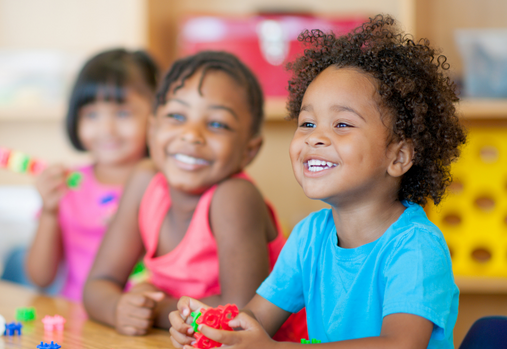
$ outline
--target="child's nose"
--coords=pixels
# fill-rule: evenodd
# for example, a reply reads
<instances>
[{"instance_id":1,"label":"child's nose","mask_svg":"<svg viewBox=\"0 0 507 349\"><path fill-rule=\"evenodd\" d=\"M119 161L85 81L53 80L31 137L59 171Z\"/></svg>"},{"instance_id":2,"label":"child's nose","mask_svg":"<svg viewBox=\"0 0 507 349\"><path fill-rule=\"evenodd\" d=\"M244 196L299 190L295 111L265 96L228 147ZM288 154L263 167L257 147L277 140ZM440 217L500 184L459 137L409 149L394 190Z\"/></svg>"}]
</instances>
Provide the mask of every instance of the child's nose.
<instances>
[{"instance_id":1,"label":"child's nose","mask_svg":"<svg viewBox=\"0 0 507 349\"><path fill-rule=\"evenodd\" d=\"M195 144L203 144L205 143L205 139L204 135L202 131L199 127L198 125L188 125L183 131L181 138L183 140L190 143Z\"/></svg>"},{"instance_id":2,"label":"child's nose","mask_svg":"<svg viewBox=\"0 0 507 349\"><path fill-rule=\"evenodd\" d=\"M331 144L330 139L324 130L317 128L315 130L308 135L306 142L309 146L314 147L318 147L327 146Z\"/></svg>"},{"instance_id":3,"label":"child's nose","mask_svg":"<svg viewBox=\"0 0 507 349\"><path fill-rule=\"evenodd\" d=\"M110 116L111 115L107 115L101 118L100 128L99 128L104 135L112 135L116 133L116 123L114 117Z\"/></svg>"}]
</instances>

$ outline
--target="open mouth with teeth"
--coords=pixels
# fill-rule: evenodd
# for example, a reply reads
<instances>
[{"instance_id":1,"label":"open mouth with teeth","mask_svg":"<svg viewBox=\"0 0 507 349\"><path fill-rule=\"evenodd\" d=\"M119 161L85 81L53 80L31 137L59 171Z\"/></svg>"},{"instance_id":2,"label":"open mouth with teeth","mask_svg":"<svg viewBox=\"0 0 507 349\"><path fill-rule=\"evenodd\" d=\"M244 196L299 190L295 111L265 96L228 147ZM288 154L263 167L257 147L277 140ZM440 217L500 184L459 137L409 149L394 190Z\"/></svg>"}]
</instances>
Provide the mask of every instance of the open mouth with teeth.
<instances>
[{"instance_id":1,"label":"open mouth with teeth","mask_svg":"<svg viewBox=\"0 0 507 349\"><path fill-rule=\"evenodd\" d=\"M178 153L173 156L176 160L189 165L209 165L209 161L202 159L179 153Z\"/></svg>"},{"instance_id":2,"label":"open mouth with teeth","mask_svg":"<svg viewBox=\"0 0 507 349\"><path fill-rule=\"evenodd\" d=\"M325 170L330 169L337 166L337 164L327 161L320 160L314 159L310 159L312 160L308 160L305 164L309 171L312 172L319 172Z\"/></svg>"}]
</instances>

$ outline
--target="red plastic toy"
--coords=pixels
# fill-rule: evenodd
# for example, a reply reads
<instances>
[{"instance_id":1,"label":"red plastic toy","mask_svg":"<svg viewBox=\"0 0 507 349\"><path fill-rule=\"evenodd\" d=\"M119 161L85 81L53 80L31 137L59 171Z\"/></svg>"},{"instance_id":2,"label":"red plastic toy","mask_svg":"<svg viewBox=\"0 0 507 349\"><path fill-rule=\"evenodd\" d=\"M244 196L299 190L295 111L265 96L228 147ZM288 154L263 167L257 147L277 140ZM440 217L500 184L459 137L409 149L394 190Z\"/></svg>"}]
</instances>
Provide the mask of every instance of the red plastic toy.
<instances>
[{"instance_id":1,"label":"red plastic toy","mask_svg":"<svg viewBox=\"0 0 507 349\"><path fill-rule=\"evenodd\" d=\"M210 308L206 309L202 308L200 313L193 313L195 324L203 324L212 328L231 331L233 330L228 323L238 315L239 311L236 305L227 304L226 306L219 306L216 308ZM195 348L206 349L220 347L222 344L212 340L199 333L195 333L196 342L194 345Z\"/></svg>"}]
</instances>

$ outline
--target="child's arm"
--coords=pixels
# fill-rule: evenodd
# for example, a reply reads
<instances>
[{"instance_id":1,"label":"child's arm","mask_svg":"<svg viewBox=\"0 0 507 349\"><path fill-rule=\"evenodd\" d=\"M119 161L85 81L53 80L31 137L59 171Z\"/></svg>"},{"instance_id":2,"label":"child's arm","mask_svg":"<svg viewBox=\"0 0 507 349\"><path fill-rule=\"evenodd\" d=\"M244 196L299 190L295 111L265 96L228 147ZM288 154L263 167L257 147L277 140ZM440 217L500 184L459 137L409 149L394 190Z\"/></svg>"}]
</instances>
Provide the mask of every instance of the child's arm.
<instances>
[{"instance_id":1,"label":"child's arm","mask_svg":"<svg viewBox=\"0 0 507 349\"><path fill-rule=\"evenodd\" d=\"M248 348L287 349L300 347L300 344L276 342L269 337L268 333L273 334L288 317L288 313L258 295L256 295L243 311L233 320L228 324L232 327L241 327L243 331L220 331L202 325L198 328L204 336L226 345L232 349ZM370 348L381 349L420 349L427 348L433 328L433 323L426 319L412 314L397 313L386 316L383 320L380 336L322 344L305 345L301 348L313 347L325 349L366 349ZM178 304L178 310L170 314L171 326L171 337L173 344L176 348L188 347L196 338L192 337L193 330L190 324L192 320L190 313L206 306L199 302L184 296Z\"/></svg>"},{"instance_id":2,"label":"child's arm","mask_svg":"<svg viewBox=\"0 0 507 349\"><path fill-rule=\"evenodd\" d=\"M143 251L143 244L138 227L138 210L144 192L155 172L149 161L144 161L136 167L126 186L117 212L109 227L100 247L84 288L83 299L84 305L91 318L115 327L121 333L132 335L144 334L152 323L156 304L164 295L159 292L146 292L142 290L135 292L123 293L123 289L135 264L139 259Z\"/></svg>"},{"instance_id":3,"label":"child's arm","mask_svg":"<svg viewBox=\"0 0 507 349\"><path fill-rule=\"evenodd\" d=\"M213 307L230 303L234 303L241 307L247 304L254 295L257 288L269 274L269 259L267 247L267 230L272 229L276 237L276 230L262 196L254 185L246 180L238 179L230 179L220 184L213 196L210 211L210 223L217 245L219 261L221 294L201 299L201 301ZM169 328L168 314L172 311L176 310L177 300L168 297L157 304L155 326L163 328ZM145 290L157 290L153 285L146 284L142 286Z\"/></svg>"},{"instance_id":4,"label":"child's arm","mask_svg":"<svg viewBox=\"0 0 507 349\"><path fill-rule=\"evenodd\" d=\"M58 209L59 203L66 191L65 181L66 169L60 165L55 165L49 167L40 174L36 181L36 187L40 194L43 202L42 210L40 214L38 228L34 239L28 253L26 263L27 274L33 283L41 287L47 287L54 279L58 270L58 266L63 256L62 238L58 220Z\"/></svg>"},{"instance_id":5,"label":"child's arm","mask_svg":"<svg viewBox=\"0 0 507 349\"><path fill-rule=\"evenodd\" d=\"M241 179L230 179L218 187L211 204L210 213L210 223L217 244L219 263L221 295L201 300L214 308L220 304L233 303L243 308L253 297L257 289L269 274L270 267L268 250L267 246L268 240L267 235L270 230L277 237L277 232L264 200L257 188L251 182Z\"/></svg>"}]
</instances>

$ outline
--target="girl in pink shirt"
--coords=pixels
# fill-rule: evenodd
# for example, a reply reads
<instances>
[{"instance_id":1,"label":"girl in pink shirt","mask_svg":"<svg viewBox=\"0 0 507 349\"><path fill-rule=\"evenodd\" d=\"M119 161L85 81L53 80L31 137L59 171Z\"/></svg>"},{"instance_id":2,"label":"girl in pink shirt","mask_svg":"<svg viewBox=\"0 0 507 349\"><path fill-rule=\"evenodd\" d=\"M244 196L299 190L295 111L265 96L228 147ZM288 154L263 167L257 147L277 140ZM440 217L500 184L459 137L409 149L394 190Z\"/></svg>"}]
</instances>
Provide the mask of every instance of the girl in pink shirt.
<instances>
[{"instance_id":1,"label":"girl in pink shirt","mask_svg":"<svg viewBox=\"0 0 507 349\"><path fill-rule=\"evenodd\" d=\"M82 173L82 181L76 190L69 190L64 183L70 170L62 165L54 165L47 168L36 180L36 186L43 200L38 229L27 257L26 266L29 277L37 286L45 287L54 280L60 262L64 261L66 265L66 276L61 295L75 301L81 301L83 287L107 226L116 210L123 186L133 168L146 154L146 126L155 90L158 71L154 62L144 51L131 52L121 49L115 49L95 55L86 63L79 74L71 95L66 121L66 129L72 145L79 151L89 151L93 160L92 165L72 169Z\"/></svg>"},{"instance_id":2,"label":"girl in pink shirt","mask_svg":"<svg viewBox=\"0 0 507 349\"><path fill-rule=\"evenodd\" d=\"M262 143L263 97L259 84L249 69L234 56L224 52L208 51L178 60L167 74L157 95L155 115L149 119L149 141L151 160L140 163L129 180L117 214L113 220L103 241L85 287L83 300L87 311L92 318L115 327L118 332L129 335L144 335L152 325L169 328L168 313L175 310L179 296L190 294L215 306L234 303L241 307L254 295L257 288L270 272L285 241L273 211L243 170L256 156ZM122 292L129 274L136 261L142 256L151 275L151 282L137 285L128 292ZM299 318L288 323L277 338L281 340L299 340L306 335L304 314L298 314ZM300 327L294 328L296 322Z\"/></svg>"}]
</instances>

